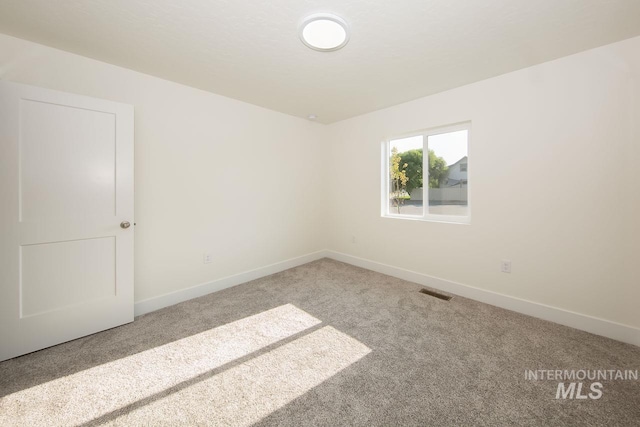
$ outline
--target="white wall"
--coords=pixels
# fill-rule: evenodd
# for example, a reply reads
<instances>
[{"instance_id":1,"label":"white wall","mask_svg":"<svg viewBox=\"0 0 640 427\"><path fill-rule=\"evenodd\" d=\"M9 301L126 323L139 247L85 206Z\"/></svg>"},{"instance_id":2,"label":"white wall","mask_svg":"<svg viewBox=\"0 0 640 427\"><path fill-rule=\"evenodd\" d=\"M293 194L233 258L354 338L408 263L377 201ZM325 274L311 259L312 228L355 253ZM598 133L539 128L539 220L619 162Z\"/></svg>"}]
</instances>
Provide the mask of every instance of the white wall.
<instances>
[{"instance_id":1,"label":"white wall","mask_svg":"<svg viewBox=\"0 0 640 427\"><path fill-rule=\"evenodd\" d=\"M331 125L326 127L114 66L6 36L0 35L0 78L132 104L136 109L136 300L140 301L326 248L440 278L640 328L637 263L640 250L640 195L637 171L640 159L640 38L631 39ZM470 225L395 220L380 217L380 143L385 137L468 120L472 121L470 184L472 210ZM499 261L504 258L513 260L513 274L499 273ZM202 264L203 251L212 251L214 263ZM572 183L573 190L569 193L556 182ZM254 198L237 200L250 193Z\"/></svg>"},{"instance_id":2,"label":"white wall","mask_svg":"<svg viewBox=\"0 0 640 427\"><path fill-rule=\"evenodd\" d=\"M331 168L339 172L329 175L330 233L329 249L444 279L640 328L640 285L637 272L640 209L637 171L640 166L640 102L640 38L635 38L330 125ZM471 225L380 218L380 189L381 140L409 132L471 120L470 181ZM500 273L500 259L512 260L512 274Z\"/></svg>"},{"instance_id":3,"label":"white wall","mask_svg":"<svg viewBox=\"0 0 640 427\"><path fill-rule=\"evenodd\" d=\"M0 34L0 78L7 80L132 104L135 108L135 207L136 211L135 284L135 300L142 300L324 249L323 231L318 228L324 207L323 178L324 163L322 141L324 126L132 71ZM214 259L212 264L203 264L204 251L210 251Z\"/></svg>"}]
</instances>

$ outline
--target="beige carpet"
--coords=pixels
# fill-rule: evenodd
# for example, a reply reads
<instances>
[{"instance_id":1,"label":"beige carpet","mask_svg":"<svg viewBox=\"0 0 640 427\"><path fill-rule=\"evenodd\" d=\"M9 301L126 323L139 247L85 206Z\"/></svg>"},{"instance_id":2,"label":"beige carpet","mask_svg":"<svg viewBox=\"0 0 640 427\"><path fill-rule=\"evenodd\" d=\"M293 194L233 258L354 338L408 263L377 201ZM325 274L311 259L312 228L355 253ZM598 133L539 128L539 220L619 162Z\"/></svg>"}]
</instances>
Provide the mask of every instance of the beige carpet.
<instances>
[{"instance_id":1,"label":"beige carpet","mask_svg":"<svg viewBox=\"0 0 640 427\"><path fill-rule=\"evenodd\" d=\"M461 298L443 301L418 292L421 286L330 260L325 259L139 317L134 323L0 363L0 426L141 425L290 426L393 425L640 425L640 381L603 381L601 399L556 399L558 380L525 380L525 370L640 369L640 348Z\"/></svg>"}]
</instances>

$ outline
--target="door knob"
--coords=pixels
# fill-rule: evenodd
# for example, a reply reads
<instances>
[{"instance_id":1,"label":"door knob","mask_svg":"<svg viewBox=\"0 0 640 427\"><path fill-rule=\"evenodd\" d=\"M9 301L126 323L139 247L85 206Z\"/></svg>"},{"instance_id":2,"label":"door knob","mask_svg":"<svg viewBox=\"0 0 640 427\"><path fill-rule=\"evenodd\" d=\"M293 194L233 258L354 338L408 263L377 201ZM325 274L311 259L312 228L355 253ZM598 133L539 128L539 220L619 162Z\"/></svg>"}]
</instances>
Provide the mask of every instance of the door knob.
<instances>
[{"instance_id":1,"label":"door knob","mask_svg":"<svg viewBox=\"0 0 640 427\"><path fill-rule=\"evenodd\" d=\"M120 227L124 229L126 229L130 227L130 223L127 221L123 221L122 223L121 221Z\"/></svg>"}]
</instances>

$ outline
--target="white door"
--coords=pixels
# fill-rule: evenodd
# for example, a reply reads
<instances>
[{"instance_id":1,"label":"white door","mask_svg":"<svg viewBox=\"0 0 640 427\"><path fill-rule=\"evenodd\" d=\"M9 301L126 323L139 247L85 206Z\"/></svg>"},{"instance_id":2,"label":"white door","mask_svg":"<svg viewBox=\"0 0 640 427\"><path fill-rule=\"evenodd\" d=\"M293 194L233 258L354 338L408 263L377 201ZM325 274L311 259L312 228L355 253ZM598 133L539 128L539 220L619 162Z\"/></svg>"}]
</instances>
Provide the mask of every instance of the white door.
<instances>
[{"instance_id":1,"label":"white door","mask_svg":"<svg viewBox=\"0 0 640 427\"><path fill-rule=\"evenodd\" d=\"M12 83L0 81L0 361L133 321L133 107L117 103Z\"/></svg>"}]
</instances>

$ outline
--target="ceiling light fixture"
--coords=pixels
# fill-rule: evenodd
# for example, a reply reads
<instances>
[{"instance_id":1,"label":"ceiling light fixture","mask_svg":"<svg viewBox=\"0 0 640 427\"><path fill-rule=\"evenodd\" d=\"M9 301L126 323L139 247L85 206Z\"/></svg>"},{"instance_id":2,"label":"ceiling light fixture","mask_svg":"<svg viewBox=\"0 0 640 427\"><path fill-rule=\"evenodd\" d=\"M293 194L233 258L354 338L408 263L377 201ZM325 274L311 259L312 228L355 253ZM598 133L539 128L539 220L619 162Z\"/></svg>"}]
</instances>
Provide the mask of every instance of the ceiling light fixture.
<instances>
[{"instance_id":1,"label":"ceiling light fixture","mask_svg":"<svg viewBox=\"0 0 640 427\"><path fill-rule=\"evenodd\" d=\"M326 13L321 13L308 16L303 21L299 28L299 35L303 43L310 48L319 51L335 51L345 46L349 40L349 33L347 23L341 18L335 15Z\"/></svg>"}]
</instances>

